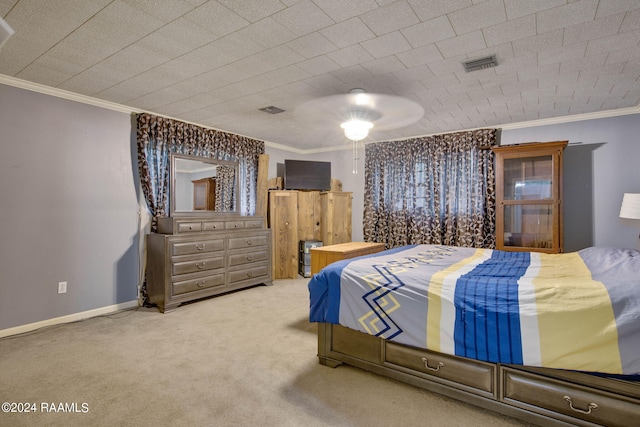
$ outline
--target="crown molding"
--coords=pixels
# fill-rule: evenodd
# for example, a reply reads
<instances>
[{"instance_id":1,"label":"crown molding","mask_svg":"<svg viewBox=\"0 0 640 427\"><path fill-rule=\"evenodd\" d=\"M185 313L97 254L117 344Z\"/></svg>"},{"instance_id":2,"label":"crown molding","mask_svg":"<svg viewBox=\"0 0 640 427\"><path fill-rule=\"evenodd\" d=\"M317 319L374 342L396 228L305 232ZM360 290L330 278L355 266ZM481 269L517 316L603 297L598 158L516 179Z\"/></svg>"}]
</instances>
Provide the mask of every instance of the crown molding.
<instances>
[{"instance_id":1,"label":"crown molding","mask_svg":"<svg viewBox=\"0 0 640 427\"><path fill-rule=\"evenodd\" d=\"M80 94L0 74L0 84L3 84L82 103L128 114L141 113L147 113L167 117L167 116L150 111L146 111ZM487 126L483 128L499 128L503 130L511 130L590 120L636 114L640 114L640 105L626 108L543 119L498 125ZM348 150L353 147L348 142L343 145L311 149L301 149L269 141L263 141L267 147L303 155ZM394 141L475 130L480 128L468 129L413 136L408 138L402 138L391 140L368 141L363 144ZM197 123L190 122L177 118L169 117L173 119L224 132L229 132ZM237 134L248 138L257 139L249 136Z\"/></svg>"}]
</instances>

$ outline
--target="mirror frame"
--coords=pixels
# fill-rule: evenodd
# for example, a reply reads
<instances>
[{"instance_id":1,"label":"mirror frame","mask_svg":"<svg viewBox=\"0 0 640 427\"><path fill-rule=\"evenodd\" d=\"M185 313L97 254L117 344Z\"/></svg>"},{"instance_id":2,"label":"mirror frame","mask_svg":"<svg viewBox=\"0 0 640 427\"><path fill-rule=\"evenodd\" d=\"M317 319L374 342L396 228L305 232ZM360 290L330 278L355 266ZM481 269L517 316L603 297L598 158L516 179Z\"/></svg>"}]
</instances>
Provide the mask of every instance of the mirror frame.
<instances>
[{"instance_id":1,"label":"mirror frame","mask_svg":"<svg viewBox=\"0 0 640 427\"><path fill-rule=\"evenodd\" d=\"M221 160L212 158L172 153L170 155L170 178L169 199L170 211L169 215L172 217L198 217L219 216L235 216L239 215L239 162ZM225 165L233 168L235 172L235 204L234 211L220 212L209 210L176 211L176 160L188 160L215 165Z\"/></svg>"}]
</instances>

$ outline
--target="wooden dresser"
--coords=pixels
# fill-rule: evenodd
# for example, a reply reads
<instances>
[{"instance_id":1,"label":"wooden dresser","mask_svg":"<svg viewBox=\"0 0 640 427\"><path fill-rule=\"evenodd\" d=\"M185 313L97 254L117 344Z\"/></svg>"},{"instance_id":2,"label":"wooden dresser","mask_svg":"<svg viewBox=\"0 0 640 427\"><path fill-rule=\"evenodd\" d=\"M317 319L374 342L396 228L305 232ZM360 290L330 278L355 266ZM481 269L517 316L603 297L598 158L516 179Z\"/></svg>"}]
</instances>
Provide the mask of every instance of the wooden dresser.
<instances>
[{"instance_id":1,"label":"wooden dresser","mask_svg":"<svg viewBox=\"0 0 640 427\"><path fill-rule=\"evenodd\" d=\"M222 218L216 217L176 217L160 218L158 222L158 233L147 234L147 297L150 302L156 304L162 312L168 312L183 303L259 284L271 285L272 281L271 268L271 237L270 230L264 228L264 221L263 217L247 216L226 216Z\"/></svg>"}]
</instances>

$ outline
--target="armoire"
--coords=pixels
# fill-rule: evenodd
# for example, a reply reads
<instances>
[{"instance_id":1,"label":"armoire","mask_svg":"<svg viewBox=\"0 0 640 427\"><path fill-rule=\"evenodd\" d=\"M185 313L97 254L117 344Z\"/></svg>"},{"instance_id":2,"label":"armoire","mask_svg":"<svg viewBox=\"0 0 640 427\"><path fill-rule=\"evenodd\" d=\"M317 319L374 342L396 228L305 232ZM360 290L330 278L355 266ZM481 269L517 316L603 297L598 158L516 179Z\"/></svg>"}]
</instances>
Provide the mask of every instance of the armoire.
<instances>
[{"instance_id":1,"label":"armoire","mask_svg":"<svg viewBox=\"0 0 640 427\"><path fill-rule=\"evenodd\" d=\"M352 237L352 193L337 191L269 190L268 225L272 232L272 279L298 278L299 241L314 240L322 241L324 246L341 243L350 242Z\"/></svg>"}]
</instances>

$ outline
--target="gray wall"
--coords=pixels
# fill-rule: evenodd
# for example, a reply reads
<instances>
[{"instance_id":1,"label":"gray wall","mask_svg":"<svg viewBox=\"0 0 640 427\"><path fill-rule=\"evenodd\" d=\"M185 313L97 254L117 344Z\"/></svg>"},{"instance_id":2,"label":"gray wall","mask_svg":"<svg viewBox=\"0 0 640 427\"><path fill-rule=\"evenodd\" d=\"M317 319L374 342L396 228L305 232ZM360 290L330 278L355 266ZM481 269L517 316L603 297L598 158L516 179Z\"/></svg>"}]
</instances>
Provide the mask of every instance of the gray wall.
<instances>
[{"instance_id":1,"label":"gray wall","mask_svg":"<svg viewBox=\"0 0 640 427\"><path fill-rule=\"evenodd\" d=\"M133 173L131 135L131 119L129 115L0 84L0 320L0 330L131 301L137 299L138 271L137 238L138 231L137 172ZM58 281L68 281L67 294L57 295Z\"/></svg>"},{"instance_id":2,"label":"gray wall","mask_svg":"<svg viewBox=\"0 0 640 427\"><path fill-rule=\"evenodd\" d=\"M137 298L139 261L138 250L139 199L131 120L129 115L0 84L0 251L0 330L133 301ZM639 221L623 220L618 217L623 192L640 192L640 169L637 165L640 154L640 114L556 125L504 131L502 137L503 143L561 140L592 144L593 206L592 234L595 245L638 248ZM353 240L362 240L362 214L364 179L364 153L361 149L359 174L353 176L350 146L346 145L343 151L304 155L267 146L266 152L270 155L269 177L276 177L276 165L286 158L331 161L333 176L342 181L344 190L353 192ZM57 295L58 281L68 281L68 294Z\"/></svg>"}]
</instances>

